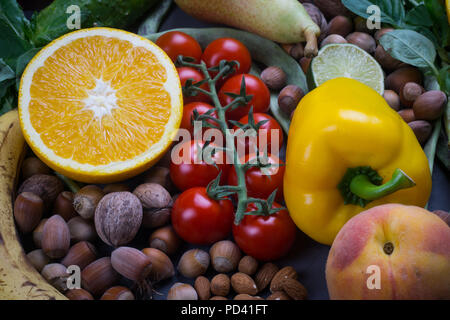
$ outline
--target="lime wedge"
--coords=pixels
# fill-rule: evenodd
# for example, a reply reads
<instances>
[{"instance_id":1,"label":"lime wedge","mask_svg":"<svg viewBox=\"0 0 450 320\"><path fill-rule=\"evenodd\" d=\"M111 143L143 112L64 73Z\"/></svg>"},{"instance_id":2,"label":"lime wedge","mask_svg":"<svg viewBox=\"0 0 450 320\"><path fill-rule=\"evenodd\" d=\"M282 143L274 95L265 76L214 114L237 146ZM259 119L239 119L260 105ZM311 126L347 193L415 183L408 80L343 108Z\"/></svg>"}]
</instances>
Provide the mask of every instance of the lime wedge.
<instances>
[{"instance_id":1,"label":"lime wedge","mask_svg":"<svg viewBox=\"0 0 450 320\"><path fill-rule=\"evenodd\" d=\"M365 84L377 91L382 96L384 92L384 75L383 70L376 60L372 56L362 49L355 45L351 44L330 44L325 46L321 49L316 57L312 60L308 76L310 90L320 85L329 80L340 77L352 78Z\"/></svg>"}]
</instances>

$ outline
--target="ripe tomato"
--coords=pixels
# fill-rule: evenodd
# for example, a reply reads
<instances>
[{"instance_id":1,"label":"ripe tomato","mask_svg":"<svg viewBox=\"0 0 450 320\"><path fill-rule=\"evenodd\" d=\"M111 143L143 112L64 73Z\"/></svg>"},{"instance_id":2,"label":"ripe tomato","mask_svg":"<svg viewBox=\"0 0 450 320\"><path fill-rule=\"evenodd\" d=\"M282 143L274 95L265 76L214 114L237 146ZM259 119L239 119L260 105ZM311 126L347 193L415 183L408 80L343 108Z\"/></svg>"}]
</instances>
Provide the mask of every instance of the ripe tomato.
<instances>
[{"instance_id":1,"label":"ripe tomato","mask_svg":"<svg viewBox=\"0 0 450 320\"><path fill-rule=\"evenodd\" d=\"M239 62L239 68L236 68L236 74L248 73L250 70L252 61L250 53L243 43L235 39L231 38L220 38L211 42L205 49L201 58L205 63L208 68L214 67L219 65L221 60L233 61L234 60ZM212 77L217 74L217 72L211 72Z\"/></svg>"},{"instance_id":2,"label":"ripe tomato","mask_svg":"<svg viewBox=\"0 0 450 320\"><path fill-rule=\"evenodd\" d=\"M296 235L297 229L287 210L282 210L267 216L261 215L245 215L239 225L233 224L232 228L234 239L237 244L246 254L251 256L258 260L265 261L277 260L288 253L294 243ZM255 211L256 207L253 203L248 206L247 211ZM280 205L273 203L273 208L280 208Z\"/></svg>"},{"instance_id":3,"label":"ripe tomato","mask_svg":"<svg viewBox=\"0 0 450 320\"><path fill-rule=\"evenodd\" d=\"M215 108L211 105L206 103L200 102L190 102L192 103L185 104L183 108L183 114L181 122L180 127L189 130L193 135L193 127L191 119L193 119L193 113L195 109L200 115L203 114ZM217 125L213 120L208 120L206 121L212 124ZM216 118L217 118L216 112L215 111L210 115L212 116Z\"/></svg>"},{"instance_id":4,"label":"ripe tomato","mask_svg":"<svg viewBox=\"0 0 450 320\"><path fill-rule=\"evenodd\" d=\"M185 86L187 80L190 79L195 83L200 81L204 79L203 74L199 71L193 68L189 67L179 67L177 69L180 80L181 86ZM211 100L209 96L203 93L196 92L198 93L194 96L183 95L183 100L185 104L193 102L204 102L208 103ZM205 90L209 91L209 87L206 82L199 87Z\"/></svg>"},{"instance_id":5,"label":"ripe tomato","mask_svg":"<svg viewBox=\"0 0 450 320\"><path fill-rule=\"evenodd\" d=\"M173 62L177 62L176 61L179 55L181 55L195 59L195 62L198 63L202 55L202 50L198 42L192 37L182 32L176 31L172 31L166 33L162 35L156 40L156 44L170 57Z\"/></svg>"},{"instance_id":6,"label":"ripe tomato","mask_svg":"<svg viewBox=\"0 0 450 320\"><path fill-rule=\"evenodd\" d=\"M268 114L262 113L254 113L253 116L255 124L257 124L262 121L267 121L259 127L258 134L256 138L256 144L260 152L266 152L271 153L271 149L272 145L277 146L278 152L282 146L283 140L283 132L280 126L276 120ZM253 144L251 139L247 138L237 138L237 146L238 150L245 150L245 153L250 153L255 152L255 147ZM247 124L249 121L249 116L247 115L240 119L238 122L242 124ZM262 139L261 138L264 133L266 136L266 140ZM236 125L233 129L237 130L239 129ZM275 137L278 133L278 138ZM276 141L272 141L273 138Z\"/></svg>"},{"instance_id":7,"label":"ripe tomato","mask_svg":"<svg viewBox=\"0 0 450 320\"><path fill-rule=\"evenodd\" d=\"M198 153L202 154L202 148L205 143L201 141L191 140L183 143L173 148L180 148L179 152L172 150L178 157L171 156L170 175L173 182L178 189L183 191L191 188L200 186L205 187L213 180L216 178L220 171L222 172L221 177L221 182L225 182L228 174L228 166L226 163L226 156L223 151L216 151L211 157L210 161L207 159L198 159ZM212 164L211 160L216 163L216 167ZM186 150L189 154L184 154Z\"/></svg>"},{"instance_id":8,"label":"ripe tomato","mask_svg":"<svg viewBox=\"0 0 450 320\"><path fill-rule=\"evenodd\" d=\"M270 175L265 175L262 168L253 167L246 171L245 178L247 189L247 194L252 197L263 199L267 199L274 190L277 189L276 199L280 202L283 198L283 179L285 168L283 161L274 155L273 156L269 152L267 161L271 164L277 164L280 166L272 166L265 169L269 173L273 173ZM237 178L235 170L229 170L228 177L228 185L237 185ZM256 159L256 154L252 153L241 158L241 163L242 163Z\"/></svg>"},{"instance_id":9,"label":"ripe tomato","mask_svg":"<svg viewBox=\"0 0 450 320\"><path fill-rule=\"evenodd\" d=\"M195 187L185 191L180 195L174 203L171 215L172 224L177 234L184 240L190 243L204 245L213 243L226 238L231 231L234 217L234 213L233 206L230 200L215 200L210 198L207 193L206 188L202 187Z\"/></svg>"},{"instance_id":10,"label":"ripe tomato","mask_svg":"<svg viewBox=\"0 0 450 320\"><path fill-rule=\"evenodd\" d=\"M258 77L248 74L239 74L241 75L236 75L228 79L221 88L218 95L220 101L223 106L227 105L233 101L233 98L225 94L230 93L239 94L240 92L241 84L243 77L245 82L247 95L253 95L252 99L250 100L248 104L239 106L233 110L229 109L227 112L227 119L232 120L238 120L240 119L249 113L251 106L253 106L253 113L263 113L268 111L270 103L270 93L267 87Z\"/></svg>"}]
</instances>

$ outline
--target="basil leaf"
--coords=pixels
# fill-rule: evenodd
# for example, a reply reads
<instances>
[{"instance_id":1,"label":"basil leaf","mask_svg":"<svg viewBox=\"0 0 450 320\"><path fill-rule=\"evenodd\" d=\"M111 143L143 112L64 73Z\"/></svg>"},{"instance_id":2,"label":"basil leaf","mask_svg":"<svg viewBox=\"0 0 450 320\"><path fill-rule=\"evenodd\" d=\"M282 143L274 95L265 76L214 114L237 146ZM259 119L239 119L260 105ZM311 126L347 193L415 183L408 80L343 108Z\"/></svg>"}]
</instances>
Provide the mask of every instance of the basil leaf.
<instances>
[{"instance_id":1,"label":"basil leaf","mask_svg":"<svg viewBox=\"0 0 450 320\"><path fill-rule=\"evenodd\" d=\"M19 56L32 47L27 38L26 35L30 26L22 11L15 0L1 0L0 5L0 58L10 66L15 67L16 57Z\"/></svg>"},{"instance_id":2,"label":"basil leaf","mask_svg":"<svg viewBox=\"0 0 450 320\"><path fill-rule=\"evenodd\" d=\"M342 0L343 5L351 11L356 14L364 18L368 18L373 14L367 12L368 7L374 5L379 6L381 13L380 20L385 23L390 24L394 26L403 26L405 18L405 11L403 6L402 1L396 0Z\"/></svg>"},{"instance_id":3,"label":"basil leaf","mask_svg":"<svg viewBox=\"0 0 450 320\"><path fill-rule=\"evenodd\" d=\"M436 50L433 43L426 37L412 30L394 30L381 37L380 43L387 52L394 58L411 65L433 71L436 75L437 71L434 63L436 56Z\"/></svg>"},{"instance_id":4,"label":"basil leaf","mask_svg":"<svg viewBox=\"0 0 450 320\"><path fill-rule=\"evenodd\" d=\"M429 27L433 25L433 21L425 5L423 4L418 5L420 6L415 7L409 11L406 15L405 20L408 23L412 25Z\"/></svg>"}]
</instances>

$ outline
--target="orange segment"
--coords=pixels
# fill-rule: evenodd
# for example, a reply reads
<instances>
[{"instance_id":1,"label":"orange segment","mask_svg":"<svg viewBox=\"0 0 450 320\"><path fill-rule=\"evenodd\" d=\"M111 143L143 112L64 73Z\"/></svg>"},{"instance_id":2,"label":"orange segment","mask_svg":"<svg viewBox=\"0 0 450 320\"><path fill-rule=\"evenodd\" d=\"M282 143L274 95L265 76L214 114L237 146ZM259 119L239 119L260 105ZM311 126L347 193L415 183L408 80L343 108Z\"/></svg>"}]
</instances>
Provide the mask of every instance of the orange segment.
<instances>
[{"instance_id":1,"label":"orange segment","mask_svg":"<svg viewBox=\"0 0 450 320\"><path fill-rule=\"evenodd\" d=\"M41 50L27 67L22 77L19 98L19 112L24 135L34 152L52 168L72 178L87 182L108 182L121 180L141 172L153 164L168 147L179 125L182 112L181 88L175 67L163 51L150 41L134 34L109 28L92 28L73 32L54 41Z\"/></svg>"}]
</instances>

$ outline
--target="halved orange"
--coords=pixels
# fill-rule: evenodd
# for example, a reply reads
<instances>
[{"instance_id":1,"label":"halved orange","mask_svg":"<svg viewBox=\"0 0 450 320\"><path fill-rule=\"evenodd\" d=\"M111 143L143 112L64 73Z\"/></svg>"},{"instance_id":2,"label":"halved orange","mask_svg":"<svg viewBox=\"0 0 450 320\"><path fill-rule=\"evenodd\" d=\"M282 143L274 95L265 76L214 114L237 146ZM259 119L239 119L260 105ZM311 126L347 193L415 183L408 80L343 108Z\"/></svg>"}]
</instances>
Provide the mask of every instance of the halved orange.
<instances>
[{"instance_id":1,"label":"halved orange","mask_svg":"<svg viewBox=\"0 0 450 320\"><path fill-rule=\"evenodd\" d=\"M41 50L30 62L22 75L19 94L19 113L21 126L26 140L36 155L56 171L78 181L103 183L123 180L144 171L156 162L168 148L180 124L182 113L182 91L176 69L169 57L156 45L149 40L129 32L108 28L91 28L73 32L56 39Z\"/></svg>"}]
</instances>

